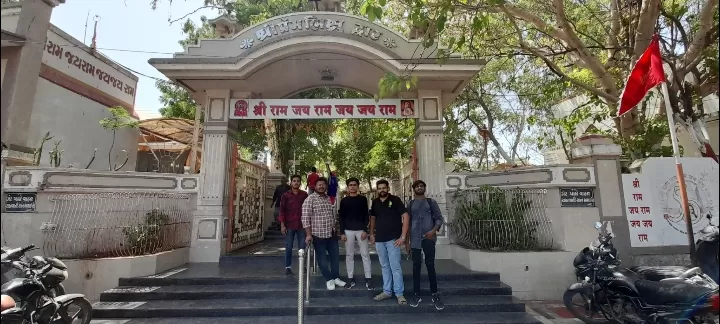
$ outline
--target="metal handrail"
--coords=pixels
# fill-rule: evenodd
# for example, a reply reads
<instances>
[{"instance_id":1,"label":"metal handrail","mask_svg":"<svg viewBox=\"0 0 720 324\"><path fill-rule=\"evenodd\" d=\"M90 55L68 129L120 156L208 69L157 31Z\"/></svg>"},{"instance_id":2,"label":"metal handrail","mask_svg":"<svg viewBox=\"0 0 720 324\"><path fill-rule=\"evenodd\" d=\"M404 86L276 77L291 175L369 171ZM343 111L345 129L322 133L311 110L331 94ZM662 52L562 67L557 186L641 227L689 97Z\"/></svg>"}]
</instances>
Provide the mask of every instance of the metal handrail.
<instances>
[{"instance_id":1,"label":"metal handrail","mask_svg":"<svg viewBox=\"0 0 720 324\"><path fill-rule=\"evenodd\" d=\"M305 263L306 273L306 277L305 279L306 283L305 288L306 286L305 297L305 303L308 304L310 303L310 275L316 273L316 255L314 249L315 248L311 245L306 248L307 253Z\"/></svg>"},{"instance_id":2,"label":"metal handrail","mask_svg":"<svg viewBox=\"0 0 720 324\"><path fill-rule=\"evenodd\" d=\"M311 262L311 260L316 261L314 250L312 244L303 249L298 250L299 257L298 293L298 324L304 324L304 315L305 307L309 305L310 293L310 274L316 272L315 262Z\"/></svg>"},{"instance_id":3,"label":"metal handrail","mask_svg":"<svg viewBox=\"0 0 720 324\"><path fill-rule=\"evenodd\" d=\"M298 324L304 324L304 309L305 303L303 300L304 294L305 296L304 289L309 291L309 287L304 287L305 279L306 275L305 274L306 267L305 266L306 250L301 248L298 252L299 256L299 271L298 290Z\"/></svg>"}]
</instances>

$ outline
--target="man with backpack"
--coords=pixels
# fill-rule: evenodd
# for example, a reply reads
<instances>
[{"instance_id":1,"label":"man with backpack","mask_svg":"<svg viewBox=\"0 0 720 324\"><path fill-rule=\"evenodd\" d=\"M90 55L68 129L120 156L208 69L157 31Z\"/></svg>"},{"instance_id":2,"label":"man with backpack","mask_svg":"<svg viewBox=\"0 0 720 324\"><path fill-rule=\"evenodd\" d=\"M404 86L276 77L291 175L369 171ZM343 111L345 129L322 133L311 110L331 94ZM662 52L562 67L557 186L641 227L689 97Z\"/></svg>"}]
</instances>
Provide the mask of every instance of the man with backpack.
<instances>
[{"instance_id":1,"label":"man with backpack","mask_svg":"<svg viewBox=\"0 0 720 324\"><path fill-rule=\"evenodd\" d=\"M410 242L411 254L413 262L413 284L414 294L409 301L410 306L417 307L422 300L420 294L420 286L421 272L423 253L425 260L425 264L428 274L433 303L436 309L440 310L444 309L444 305L440 298L437 288L437 283L435 267L435 247L437 238L436 236L444 221L439 206L435 200L425 197L426 185L424 181L417 180L411 185L414 192L414 198L408 203L407 210L410 217Z\"/></svg>"}]
</instances>

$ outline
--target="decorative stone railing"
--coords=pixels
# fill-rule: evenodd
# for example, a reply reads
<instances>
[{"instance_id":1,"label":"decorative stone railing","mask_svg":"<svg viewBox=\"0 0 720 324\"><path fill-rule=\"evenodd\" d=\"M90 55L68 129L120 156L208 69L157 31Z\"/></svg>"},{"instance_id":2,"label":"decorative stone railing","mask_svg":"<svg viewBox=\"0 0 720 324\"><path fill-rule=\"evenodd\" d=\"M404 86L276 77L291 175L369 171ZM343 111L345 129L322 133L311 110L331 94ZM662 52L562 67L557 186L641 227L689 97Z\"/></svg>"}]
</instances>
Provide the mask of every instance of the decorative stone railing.
<instances>
[{"instance_id":1,"label":"decorative stone railing","mask_svg":"<svg viewBox=\"0 0 720 324\"><path fill-rule=\"evenodd\" d=\"M32 244L43 249L38 252L51 256L80 259L145 255L189 246L191 240L192 218L196 208L198 184L198 176L189 174L168 174L29 167L6 167L3 180L2 245L16 247ZM153 242L137 241L146 237L149 232Z\"/></svg>"},{"instance_id":2,"label":"decorative stone railing","mask_svg":"<svg viewBox=\"0 0 720 324\"><path fill-rule=\"evenodd\" d=\"M533 167L522 167L500 171L490 171L467 173L448 173L446 177L446 189L451 190L475 188L486 186L511 186L529 188L543 188L549 186L567 186L572 187L595 186L595 174L593 165L574 164L572 165L552 165Z\"/></svg>"},{"instance_id":3,"label":"decorative stone railing","mask_svg":"<svg viewBox=\"0 0 720 324\"><path fill-rule=\"evenodd\" d=\"M193 174L176 174L148 173L117 171L103 171L59 168L25 167L7 167L3 181L3 192L72 191L114 192L123 191L159 191L177 193L197 193L198 187L198 176Z\"/></svg>"}]
</instances>

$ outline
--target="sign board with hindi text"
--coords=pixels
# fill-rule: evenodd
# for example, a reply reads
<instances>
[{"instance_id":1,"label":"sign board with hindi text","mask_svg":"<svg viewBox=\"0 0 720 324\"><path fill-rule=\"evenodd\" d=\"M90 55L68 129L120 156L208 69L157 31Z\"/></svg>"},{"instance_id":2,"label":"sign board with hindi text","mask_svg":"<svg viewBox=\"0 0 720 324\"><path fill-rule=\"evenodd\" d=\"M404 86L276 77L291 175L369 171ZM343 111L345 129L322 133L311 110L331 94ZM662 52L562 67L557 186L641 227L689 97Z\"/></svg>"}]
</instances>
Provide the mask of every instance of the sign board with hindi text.
<instances>
[{"instance_id":1,"label":"sign board with hindi text","mask_svg":"<svg viewBox=\"0 0 720 324\"><path fill-rule=\"evenodd\" d=\"M624 199L629 230L631 246L638 247L683 246L688 244L686 227L675 170L675 164L673 158L650 158L643 162L639 173L627 174L622 174L622 184L624 192ZM690 218L696 237L701 229L711 224L718 225L718 165L714 160L707 158L681 158L684 168L684 174L691 213Z\"/></svg>"},{"instance_id":2,"label":"sign board with hindi text","mask_svg":"<svg viewBox=\"0 0 720 324\"><path fill-rule=\"evenodd\" d=\"M34 213L36 210L36 205L37 193L33 192L6 192L5 197L4 212L11 213Z\"/></svg>"},{"instance_id":3,"label":"sign board with hindi text","mask_svg":"<svg viewBox=\"0 0 720 324\"><path fill-rule=\"evenodd\" d=\"M595 207L594 188L590 187L586 188L577 187L579 188L560 188L560 193L561 207Z\"/></svg>"},{"instance_id":4,"label":"sign board with hindi text","mask_svg":"<svg viewBox=\"0 0 720 324\"><path fill-rule=\"evenodd\" d=\"M372 118L383 119L403 119L416 118L416 99L387 99L376 101L372 99L231 99L230 106L230 119L368 119Z\"/></svg>"},{"instance_id":5,"label":"sign board with hindi text","mask_svg":"<svg viewBox=\"0 0 720 324\"><path fill-rule=\"evenodd\" d=\"M51 27L47 33L47 38L42 58L42 63L72 78L100 91L105 94L125 103L130 106L134 106L138 79L130 77L119 71L120 67L109 64L98 58L103 55L99 53L89 54L85 48L78 46L71 41L69 35L65 35L55 27Z\"/></svg>"}]
</instances>

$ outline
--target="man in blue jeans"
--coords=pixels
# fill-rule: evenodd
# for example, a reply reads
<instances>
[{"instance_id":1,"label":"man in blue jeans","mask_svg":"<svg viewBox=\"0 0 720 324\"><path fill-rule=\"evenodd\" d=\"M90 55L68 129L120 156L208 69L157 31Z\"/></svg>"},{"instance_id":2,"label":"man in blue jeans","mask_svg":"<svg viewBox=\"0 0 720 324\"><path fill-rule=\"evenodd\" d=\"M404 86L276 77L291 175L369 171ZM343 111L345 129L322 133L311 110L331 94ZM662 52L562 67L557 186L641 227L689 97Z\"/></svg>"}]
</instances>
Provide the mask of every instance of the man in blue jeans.
<instances>
[{"instance_id":1,"label":"man in blue jeans","mask_svg":"<svg viewBox=\"0 0 720 324\"><path fill-rule=\"evenodd\" d=\"M333 206L327 193L327 187L328 183L327 179L323 177L319 177L316 182L315 186L315 190L305 201L302 206L302 223L306 232L306 244L313 243L317 257L318 267L326 281L326 286L328 290L333 290L337 287L344 287L346 283L339 278L339 256L338 229L336 226L336 219Z\"/></svg>"},{"instance_id":2,"label":"man in blue jeans","mask_svg":"<svg viewBox=\"0 0 720 324\"><path fill-rule=\"evenodd\" d=\"M291 189L283 194L280 199L280 203L278 219L281 225L281 231L285 238L285 275L292 275L291 267L292 259L293 244L295 240L297 241L298 249L305 249L305 231L302 225L301 219L302 215L302 207L304 202L308 196L306 192L300 189L301 183L301 178L298 174L291 177Z\"/></svg>"},{"instance_id":3,"label":"man in blue jeans","mask_svg":"<svg viewBox=\"0 0 720 324\"><path fill-rule=\"evenodd\" d=\"M403 275L401 267L401 250L405 242L409 227L409 216L403 202L399 197L389 194L389 183L385 180L379 180L376 184L378 198L373 200L370 211L370 242L375 244L382 270L383 286L383 292L374 297L374 300L386 300L392 298L393 292L400 305L404 305L408 302L404 296L404 288Z\"/></svg>"}]
</instances>

